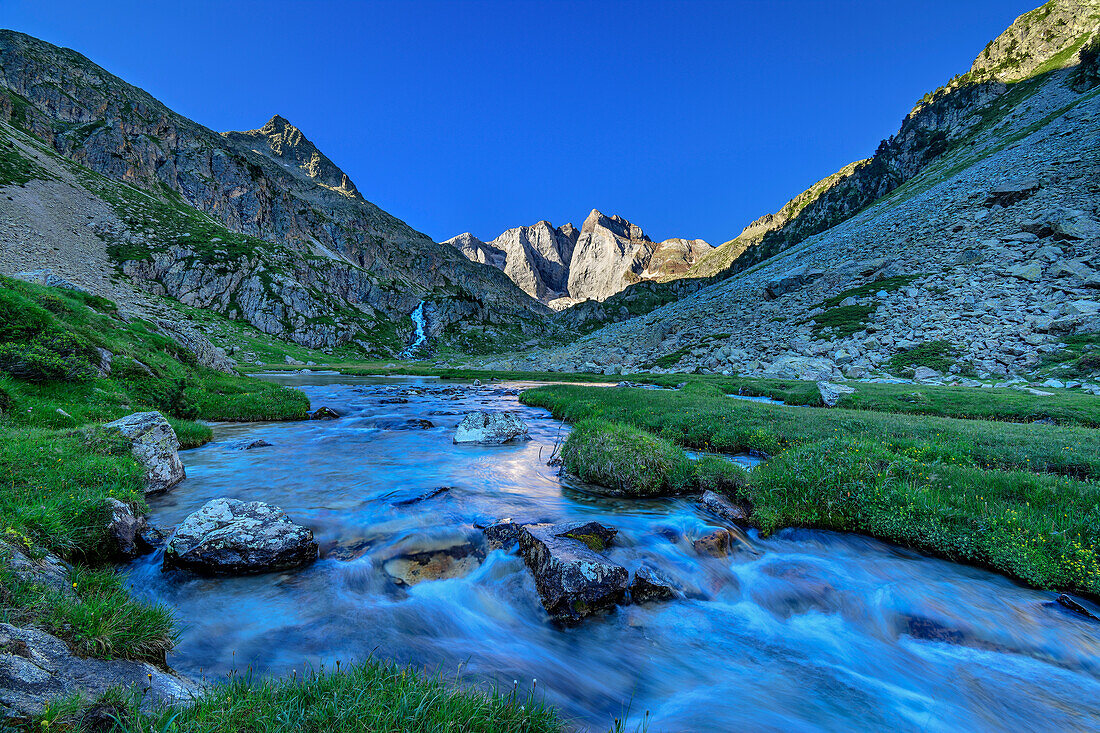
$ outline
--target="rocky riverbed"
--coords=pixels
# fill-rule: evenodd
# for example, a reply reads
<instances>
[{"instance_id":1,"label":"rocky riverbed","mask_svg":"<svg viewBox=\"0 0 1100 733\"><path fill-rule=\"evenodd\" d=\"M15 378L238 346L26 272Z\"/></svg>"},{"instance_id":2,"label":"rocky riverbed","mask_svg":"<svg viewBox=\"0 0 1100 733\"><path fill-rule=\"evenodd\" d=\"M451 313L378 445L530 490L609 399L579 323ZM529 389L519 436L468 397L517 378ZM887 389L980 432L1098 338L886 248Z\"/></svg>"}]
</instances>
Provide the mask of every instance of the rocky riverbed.
<instances>
[{"instance_id":1,"label":"rocky riverbed","mask_svg":"<svg viewBox=\"0 0 1100 733\"><path fill-rule=\"evenodd\" d=\"M315 407L328 406L341 417L326 421L216 426L216 442L182 454L188 478L162 496L150 498L152 523L168 530L214 497L269 502L315 534L321 559L300 569L240 577L211 577L163 569L160 552L135 561L127 568L135 594L174 606L186 629L169 662L182 672L211 679L236 669L285 674L376 654L479 684L536 688L579 725L601 730L624 711L633 725L648 715L651 730L756 729L817 730L1085 729L1100 717L1100 626L1057 605L1053 594L1025 589L995 574L923 557L867 539L821 532L785 531L766 539L740 532L729 516L691 498L638 501L602 497L544 464L567 429L538 410L518 405L515 385L466 385L423 379L374 379L298 374L282 378L304 386ZM597 522L616 531L608 544L590 551L629 574L631 587L577 623L562 625L548 613L547 599L557 591L536 583L538 561L525 558L522 543L488 541L482 529L507 516L517 523ZM453 444L454 428L468 411L511 412L528 424L531 440L498 445ZM260 439L271 445L242 450Z\"/></svg>"}]
</instances>

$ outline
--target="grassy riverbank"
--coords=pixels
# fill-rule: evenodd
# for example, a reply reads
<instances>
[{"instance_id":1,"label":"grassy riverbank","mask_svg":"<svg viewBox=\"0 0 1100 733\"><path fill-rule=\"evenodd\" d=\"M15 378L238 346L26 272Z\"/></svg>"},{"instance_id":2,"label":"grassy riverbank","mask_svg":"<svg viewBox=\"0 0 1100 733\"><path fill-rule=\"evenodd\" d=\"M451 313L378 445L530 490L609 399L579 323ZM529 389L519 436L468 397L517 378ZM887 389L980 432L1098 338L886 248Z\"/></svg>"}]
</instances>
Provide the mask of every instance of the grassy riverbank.
<instances>
[{"instance_id":1,"label":"grassy riverbank","mask_svg":"<svg viewBox=\"0 0 1100 733\"><path fill-rule=\"evenodd\" d=\"M1100 429L913 416L839 409L819 410L733 400L715 386L696 383L677 391L598 389L559 385L524 392L523 403L548 408L556 417L574 422L596 419L629 425L682 446L727 452L756 451L773 457L754 471L745 485L725 489L734 499L752 506L752 520L764 533L788 526L814 527L864 533L954 559L997 569L1038 587L1056 588L1100 596Z\"/></svg>"},{"instance_id":2,"label":"grassy riverbank","mask_svg":"<svg viewBox=\"0 0 1100 733\"><path fill-rule=\"evenodd\" d=\"M555 712L541 703L531 691L487 692L455 686L439 675L428 675L374 660L337 670L304 670L285 680L235 678L211 687L199 700L187 706L141 711L139 698L121 694L109 695L99 702L97 711L115 720L118 733L160 733L167 730L191 733L222 733L228 731L263 731L267 733L357 733L364 731L414 731L488 733L503 731L522 733L558 733L565 728ZM60 700L40 719L38 729L51 730L79 724L87 704L75 699Z\"/></svg>"},{"instance_id":3,"label":"grassy riverbank","mask_svg":"<svg viewBox=\"0 0 1100 733\"><path fill-rule=\"evenodd\" d=\"M1026 423L1041 421L1061 425L1100 427L1100 398L1080 390L1041 388L1047 394L1037 395L1018 389L992 386L981 388L904 383L900 384L848 382L857 392L841 397L838 406L844 409ZM610 375L566 372L500 371L439 367L418 363L379 362L340 362L313 367L317 369L332 369L351 376L390 375L430 376L445 379L465 379L612 384L625 381L673 388L683 384L706 384L730 394L769 397L790 405L822 406L818 385L812 381L687 374L640 374ZM270 364L254 371L294 371L302 367Z\"/></svg>"}]
</instances>

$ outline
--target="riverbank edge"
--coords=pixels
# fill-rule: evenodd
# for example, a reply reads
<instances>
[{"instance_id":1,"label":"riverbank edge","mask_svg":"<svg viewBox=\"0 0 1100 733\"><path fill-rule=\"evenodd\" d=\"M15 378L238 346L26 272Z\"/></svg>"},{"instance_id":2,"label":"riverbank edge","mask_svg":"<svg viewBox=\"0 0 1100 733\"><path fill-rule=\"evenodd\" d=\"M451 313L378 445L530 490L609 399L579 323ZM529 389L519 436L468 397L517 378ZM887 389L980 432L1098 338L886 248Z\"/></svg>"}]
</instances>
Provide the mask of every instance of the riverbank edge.
<instances>
[{"instance_id":1,"label":"riverbank edge","mask_svg":"<svg viewBox=\"0 0 1100 733\"><path fill-rule=\"evenodd\" d=\"M746 482L726 484L718 490L746 512L742 525L758 529L766 535L784 528L812 528L859 534L947 560L996 572L1028 587L1074 594L1100 604L1100 556L1093 536L1085 534L1064 545L1071 555L1052 555L1053 540L1043 523L1063 508L1069 520L1077 510L1078 527L1100 519L1100 486L1094 478L1086 481L1040 473L989 468L946 455L923 460L919 449L908 455L886 442L859 436L816 437L801 441L752 434L761 420L747 420L744 413L753 410L795 410L800 408L711 398L719 414L702 416L686 403L671 410L663 401L683 399L691 394L639 395L636 390L607 390L555 384L522 393L523 404L548 409L554 417L578 426L593 420L631 430L643 430L658 439L683 447L735 452L748 449L769 459L749 473ZM698 437L738 421L737 411L747 435L773 447L765 450L751 444L737 446L705 444ZM572 472L598 475L605 466L574 466ZM977 494L978 505L956 500L965 493ZM690 434L677 421L690 421L696 431ZM1061 503L1047 506L1035 500L1039 496ZM846 413L821 412L843 422ZM697 398L704 389L686 390ZM587 452L574 449L574 456L583 457ZM1031 514L1020 516L1024 505Z\"/></svg>"}]
</instances>

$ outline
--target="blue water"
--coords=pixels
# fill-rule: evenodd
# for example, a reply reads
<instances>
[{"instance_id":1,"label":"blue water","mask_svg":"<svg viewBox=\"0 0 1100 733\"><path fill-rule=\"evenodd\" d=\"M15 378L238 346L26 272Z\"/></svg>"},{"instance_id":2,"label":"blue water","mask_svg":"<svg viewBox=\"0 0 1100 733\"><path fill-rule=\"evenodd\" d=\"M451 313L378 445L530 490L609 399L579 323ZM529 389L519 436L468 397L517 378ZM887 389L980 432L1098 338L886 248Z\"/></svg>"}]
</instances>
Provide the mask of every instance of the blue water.
<instances>
[{"instance_id":1,"label":"blue water","mask_svg":"<svg viewBox=\"0 0 1100 733\"><path fill-rule=\"evenodd\" d=\"M544 411L518 405L513 385L472 386L427 379L360 379L314 374L280 378L303 387L315 407L326 404L345 416L335 421L215 426L216 442L183 454L189 478L151 503L153 523L168 529L209 499L221 496L270 502L315 531L323 559L299 571L244 578L200 578L162 574L156 554L128 567L135 594L171 604L186 627L169 663L183 672L210 677L247 668L277 674L380 655L473 683L529 686L536 677L540 691L580 728L603 730L626 710L635 725L648 710L650 731L817 731L1100 730L1100 626L1048 606L1053 594L1026 589L999 575L922 556L865 538L824 532L786 531L765 539L749 532L750 547L722 560L696 555L691 540L723 525L688 499L650 500L606 499L556 475L544 462L568 430ZM565 631L549 623L523 561L503 551L492 552L467 576L400 587L385 573L385 561L401 552L479 538L477 526L504 516L530 520L597 519L621 530L611 558L631 567L649 561L684 585L687 597L667 603L625 607ZM471 409L517 411L530 426L533 440L525 444L489 447L453 446L450 436L462 413ZM244 452L238 443L260 437L274 445ZM450 489L422 502L402 503L443 486ZM432 429L405 429L412 418L431 420Z\"/></svg>"}]
</instances>

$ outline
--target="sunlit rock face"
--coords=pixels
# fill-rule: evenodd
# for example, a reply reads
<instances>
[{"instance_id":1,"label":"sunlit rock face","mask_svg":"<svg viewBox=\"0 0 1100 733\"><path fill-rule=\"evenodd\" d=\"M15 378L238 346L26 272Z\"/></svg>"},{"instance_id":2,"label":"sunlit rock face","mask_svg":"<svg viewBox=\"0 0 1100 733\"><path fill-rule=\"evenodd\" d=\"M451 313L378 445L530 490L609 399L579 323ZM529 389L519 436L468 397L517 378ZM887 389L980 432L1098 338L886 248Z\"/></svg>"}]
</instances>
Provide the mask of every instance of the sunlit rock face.
<instances>
[{"instance_id":1,"label":"sunlit rock face","mask_svg":"<svg viewBox=\"0 0 1100 733\"><path fill-rule=\"evenodd\" d=\"M578 231L571 223L556 228L548 221L508 230L488 243L467 232L444 242L460 250L468 259L500 269L525 292L558 310L587 299L602 300L641 280L681 276L713 249L706 241L675 238L656 243L649 239L640 227L616 215L608 216L594 209Z\"/></svg>"}]
</instances>

